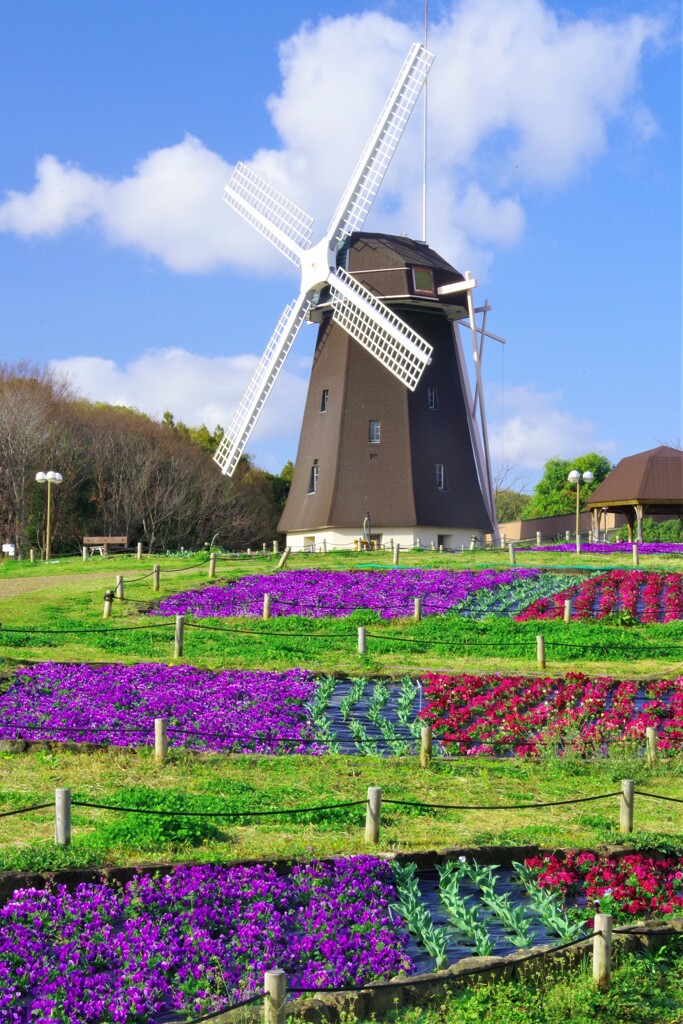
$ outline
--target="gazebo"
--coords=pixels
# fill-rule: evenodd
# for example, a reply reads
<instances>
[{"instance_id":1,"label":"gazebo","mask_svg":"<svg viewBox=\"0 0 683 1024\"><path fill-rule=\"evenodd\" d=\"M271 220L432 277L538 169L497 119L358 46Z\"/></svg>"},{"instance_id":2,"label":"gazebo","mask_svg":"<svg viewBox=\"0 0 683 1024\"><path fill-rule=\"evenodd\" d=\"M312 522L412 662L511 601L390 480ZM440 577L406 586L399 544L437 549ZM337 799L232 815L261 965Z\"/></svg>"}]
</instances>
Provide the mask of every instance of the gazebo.
<instances>
[{"instance_id":1,"label":"gazebo","mask_svg":"<svg viewBox=\"0 0 683 1024\"><path fill-rule=\"evenodd\" d=\"M642 542L642 523L644 515L666 515L670 517L679 516L683 523L683 451L667 446L661 446L622 459L593 492L584 506L592 512L593 522L593 535L598 536L600 514L607 511L626 515L630 540L634 541L634 528L636 528L636 539Z\"/></svg>"}]
</instances>

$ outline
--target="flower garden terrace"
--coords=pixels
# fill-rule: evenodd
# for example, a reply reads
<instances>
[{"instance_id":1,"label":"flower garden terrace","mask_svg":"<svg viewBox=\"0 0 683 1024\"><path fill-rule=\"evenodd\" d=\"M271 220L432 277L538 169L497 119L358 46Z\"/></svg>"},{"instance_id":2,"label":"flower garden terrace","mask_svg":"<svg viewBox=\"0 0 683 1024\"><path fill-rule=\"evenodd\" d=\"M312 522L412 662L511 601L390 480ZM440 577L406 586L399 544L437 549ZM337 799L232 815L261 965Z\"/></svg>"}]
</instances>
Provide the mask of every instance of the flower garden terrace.
<instances>
[{"instance_id":1,"label":"flower garden terrace","mask_svg":"<svg viewBox=\"0 0 683 1024\"><path fill-rule=\"evenodd\" d=\"M48 742L134 748L154 745L155 720L165 720L172 749L200 752L315 755L332 754L415 757L424 724L433 726L436 756L479 755L538 757L552 749L562 756L571 750L585 756L606 755L615 744L643 748L648 727L656 729L658 750L663 754L680 752L683 747L683 676L641 682L571 673L564 677L550 676L447 674L431 673L393 683L384 679L319 677L298 668L284 672L232 671L212 672L187 665L64 665L47 663L17 670L13 682L0 697L0 739L20 750L22 745Z\"/></svg>"},{"instance_id":2,"label":"flower garden terrace","mask_svg":"<svg viewBox=\"0 0 683 1024\"><path fill-rule=\"evenodd\" d=\"M612 570L583 578L534 568L514 568L507 570L486 569L478 571L396 569L388 572L356 571L294 570L277 575L247 575L233 582L178 593L160 601L151 613L158 616L189 615L199 618L261 617L266 596L269 600L269 614L274 617L342 618L362 609L374 612L382 619L412 617L416 598L421 602L421 615L440 615L455 613L477 619L489 614L516 615L519 621L539 617L560 617L566 599L575 600L574 616L582 619L599 618L617 612L626 612L643 622L666 622L683 620L683 576L679 573L630 570Z\"/></svg>"}]
</instances>

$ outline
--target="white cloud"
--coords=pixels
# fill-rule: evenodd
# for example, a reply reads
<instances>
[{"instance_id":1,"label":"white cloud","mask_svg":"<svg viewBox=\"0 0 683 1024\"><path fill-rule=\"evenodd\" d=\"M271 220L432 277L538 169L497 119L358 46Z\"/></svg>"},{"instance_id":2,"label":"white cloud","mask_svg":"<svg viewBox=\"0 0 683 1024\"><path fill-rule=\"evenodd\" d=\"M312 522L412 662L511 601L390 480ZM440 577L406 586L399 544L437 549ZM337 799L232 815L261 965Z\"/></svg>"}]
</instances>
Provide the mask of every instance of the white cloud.
<instances>
[{"instance_id":1,"label":"white cloud","mask_svg":"<svg viewBox=\"0 0 683 1024\"><path fill-rule=\"evenodd\" d=\"M134 407L158 420L166 410L170 410L176 419L191 425L204 424L212 430L219 423L227 427L258 361L256 356L218 357L199 356L178 347L148 351L124 366L119 366L111 359L86 356L51 361L49 367L68 378L76 391L91 401ZM246 449L256 454L258 464L272 470L279 470L286 459L295 453L308 383L307 378L283 370Z\"/></svg>"},{"instance_id":2,"label":"white cloud","mask_svg":"<svg viewBox=\"0 0 683 1024\"><path fill-rule=\"evenodd\" d=\"M431 45L437 56L429 82L430 243L458 264L482 271L496 246L516 244L524 228L521 194L529 189L561 185L605 149L610 122L620 117L642 141L657 131L655 121L636 95L644 46L664 32L661 20L630 15L614 22L560 17L540 0L456 0L431 29ZM200 272L223 264L283 272L288 264L235 215L220 206L220 196L233 168L190 135L182 142L146 155L127 178L113 182L47 155L37 162L35 188L29 193L7 191L0 207L0 230L29 236L55 236L92 218L111 242L155 256L174 270ZM321 233L353 168L410 42L421 35L421 26L409 26L375 12L307 24L281 46L282 89L266 102L282 142L281 148L238 155L317 218ZM419 116L408 128L368 226L398 233L420 234L421 150ZM344 55L343 61L330 60L330 53Z\"/></svg>"},{"instance_id":3,"label":"white cloud","mask_svg":"<svg viewBox=\"0 0 683 1024\"><path fill-rule=\"evenodd\" d=\"M521 386L504 389L504 419L502 431L499 423L489 426L490 449L493 460L497 463L518 467L536 474L551 457L569 458L591 451L596 451L611 458L615 455L617 446L610 437L600 437L597 425L589 419L574 415L566 410L563 392L543 392L531 387ZM498 388L492 387L487 395L487 405L493 416L500 400Z\"/></svg>"}]
</instances>

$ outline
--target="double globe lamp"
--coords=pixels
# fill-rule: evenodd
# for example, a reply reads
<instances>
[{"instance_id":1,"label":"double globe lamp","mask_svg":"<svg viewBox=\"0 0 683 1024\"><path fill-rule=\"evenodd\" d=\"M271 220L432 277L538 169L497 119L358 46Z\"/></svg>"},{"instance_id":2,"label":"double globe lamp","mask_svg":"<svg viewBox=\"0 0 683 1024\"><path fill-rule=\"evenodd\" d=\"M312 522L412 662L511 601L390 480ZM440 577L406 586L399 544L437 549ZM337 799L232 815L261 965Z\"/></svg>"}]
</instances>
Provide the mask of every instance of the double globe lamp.
<instances>
[{"instance_id":1,"label":"double globe lamp","mask_svg":"<svg viewBox=\"0 0 683 1024\"><path fill-rule=\"evenodd\" d=\"M576 543L577 551L580 551L580 531L579 526L580 504L580 486L582 482L589 483L594 480L594 474L589 470L583 472L583 474L579 471L575 469L569 472L567 480L573 485L576 484Z\"/></svg>"},{"instance_id":2,"label":"double globe lamp","mask_svg":"<svg viewBox=\"0 0 683 1024\"><path fill-rule=\"evenodd\" d=\"M61 485L63 478L59 472L51 471L46 472L37 472L35 479L40 484L47 483L47 516L46 539L46 551L45 556L47 562L50 558L51 536L51 491L52 485Z\"/></svg>"}]
</instances>

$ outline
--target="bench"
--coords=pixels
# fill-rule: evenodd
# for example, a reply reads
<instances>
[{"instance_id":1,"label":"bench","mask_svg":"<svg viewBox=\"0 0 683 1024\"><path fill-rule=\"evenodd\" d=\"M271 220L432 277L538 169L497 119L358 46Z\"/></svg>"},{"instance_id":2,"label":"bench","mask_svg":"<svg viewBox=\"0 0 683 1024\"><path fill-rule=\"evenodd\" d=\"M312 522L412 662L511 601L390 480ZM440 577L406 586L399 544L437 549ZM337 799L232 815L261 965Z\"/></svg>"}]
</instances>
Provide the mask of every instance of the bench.
<instances>
[{"instance_id":1,"label":"bench","mask_svg":"<svg viewBox=\"0 0 683 1024\"><path fill-rule=\"evenodd\" d=\"M126 548L128 544L128 536L87 536L83 538L83 547L86 555L92 549L99 550L100 555L104 557L108 556L109 548L113 546Z\"/></svg>"}]
</instances>

